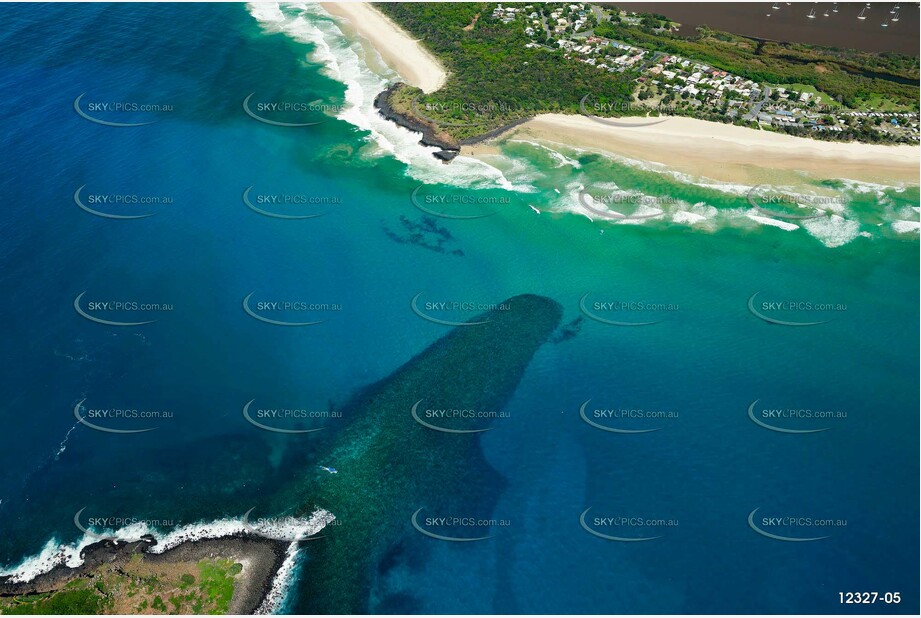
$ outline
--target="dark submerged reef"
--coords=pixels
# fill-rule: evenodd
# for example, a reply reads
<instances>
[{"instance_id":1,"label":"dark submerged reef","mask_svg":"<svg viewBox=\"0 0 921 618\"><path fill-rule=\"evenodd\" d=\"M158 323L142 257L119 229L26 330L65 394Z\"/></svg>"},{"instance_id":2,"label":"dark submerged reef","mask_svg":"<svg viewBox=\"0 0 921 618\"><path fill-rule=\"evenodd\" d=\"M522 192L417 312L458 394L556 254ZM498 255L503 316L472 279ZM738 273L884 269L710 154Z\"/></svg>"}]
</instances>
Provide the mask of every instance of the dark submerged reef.
<instances>
[{"instance_id":1,"label":"dark submerged reef","mask_svg":"<svg viewBox=\"0 0 921 618\"><path fill-rule=\"evenodd\" d=\"M504 482L484 460L476 433L444 433L416 423L410 411L414 405L499 411L509 401L536 350L550 338L561 322L562 308L554 300L534 295L520 295L504 301L505 310L491 310L452 330L385 379L362 390L343 409L349 424L331 444L318 462L337 468L339 474L311 473L279 496L279 511L297 502L305 515L320 507L331 511L338 520L323 530L322 538L303 544L308 563L300 581L296 612L315 614L351 614L409 607L413 599L380 593L388 570L412 553L408 547L426 539L412 529L411 516L423 506L427 512L462 513L488 518ZM467 430L487 428L485 419L451 419L450 428Z\"/></svg>"}]
</instances>

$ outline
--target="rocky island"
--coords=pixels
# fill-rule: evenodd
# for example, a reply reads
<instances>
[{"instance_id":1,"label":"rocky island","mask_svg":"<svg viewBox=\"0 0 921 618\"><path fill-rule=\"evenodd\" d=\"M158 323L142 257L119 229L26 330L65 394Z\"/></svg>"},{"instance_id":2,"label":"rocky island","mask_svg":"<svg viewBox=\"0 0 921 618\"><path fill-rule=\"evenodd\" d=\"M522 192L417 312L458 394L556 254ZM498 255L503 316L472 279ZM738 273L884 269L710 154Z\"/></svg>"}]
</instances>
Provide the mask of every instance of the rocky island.
<instances>
[{"instance_id":1,"label":"rocky island","mask_svg":"<svg viewBox=\"0 0 921 618\"><path fill-rule=\"evenodd\" d=\"M284 563L288 542L249 535L234 536L185 542L160 553L153 553L158 541L150 535L133 542L103 540L86 547L81 554L83 563L74 568L62 564L27 581L16 581L15 576L0 577L0 614L133 614L137 613L214 614L253 614L262 605L270 593L274 579Z\"/></svg>"}]
</instances>

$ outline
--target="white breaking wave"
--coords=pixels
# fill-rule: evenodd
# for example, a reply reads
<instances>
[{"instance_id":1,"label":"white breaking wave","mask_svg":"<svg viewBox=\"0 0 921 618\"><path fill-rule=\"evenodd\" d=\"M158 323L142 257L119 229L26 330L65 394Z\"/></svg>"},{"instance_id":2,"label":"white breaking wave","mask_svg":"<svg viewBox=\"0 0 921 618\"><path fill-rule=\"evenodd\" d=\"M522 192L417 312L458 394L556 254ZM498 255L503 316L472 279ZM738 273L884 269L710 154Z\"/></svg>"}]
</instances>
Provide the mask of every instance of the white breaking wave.
<instances>
[{"instance_id":1,"label":"white breaking wave","mask_svg":"<svg viewBox=\"0 0 921 618\"><path fill-rule=\"evenodd\" d=\"M764 216L754 214L750 212L745 215L750 219L758 223L775 227L788 231L799 229L798 225L787 221L783 221Z\"/></svg>"},{"instance_id":2,"label":"white breaking wave","mask_svg":"<svg viewBox=\"0 0 921 618\"><path fill-rule=\"evenodd\" d=\"M707 217L703 215L687 211L680 211L673 214L672 221L678 223L682 223L691 225L702 222L707 220Z\"/></svg>"},{"instance_id":3,"label":"white breaking wave","mask_svg":"<svg viewBox=\"0 0 921 618\"><path fill-rule=\"evenodd\" d=\"M283 606L290 590L295 582L298 570L300 556L298 543L293 542L287 547L285 560L273 579L270 589L263 601L254 613L258 615L273 614L279 611Z\"/></svg>"},{"instance_id":4,"label":"white breaking wave","mask_svg":"<svg viewBox=\"0 0 921 618\"><path fill-rule=\"evenodd\" d=\"M693 226L696 230L716 231L722 227L746 227L753 223L770 226L786 231L803 230L829 248L840 247L859 237L873 238L873 233L861 229L861 222L849 207L853 194L873 194L892 230L900 234L919 234L919 224L913 220L913 213L920 211L918 207L894 208L889 192L904 193L906 185L889 186L873 183L839 179L842 187L835 194L826 189L801 186L771 186L772 190L789 195L811 209L814 205L827 213L823 216L794 223L790 221L771 217L764 213L745 209L717 209L702 202L689 208L683 200L676 203L681 207L676 209L669 205L662 206L672 223ZM747 195L753 188L748 185L720 182L679 172L660 164L641 161L604 151L596 152L614 162L644 171L667 175L682 183L739 197ZM568 194L561 197L554 209L583 215L594 221L602 221L617 224L640 224L653 225L662 221L662 217L606 220L585 209L573 195ZM593 190L601 189L616 193L639 196L640 192L623 190L614 182L590 182ZM582 149L552 142L547 142L560 150L555 152L588 152ZM528 140L517 139L509 141L551 151L546 145ZM650 214L655 210L647 208L635 211L637 215ZM594 205L604 210L603 205ZM571 184L567 189L571 193Z\"/></svg>"},{"instance_id":5,"label":"white breaking wave","mask_svg":"<svg viewBox=\"0 0 921 618\"><path fill-rule=\"evenodd\" d=\"M822 242L825 246L832 248L844 245L858 237L860 230L860 222L847 219L837 215L832 215L828 217L822 217L803 221L802 225L810 234Z\"/></svg>"},{"instance_id":6,"label":"white breaking wave","mask_svg":"<svg viewBox=\"0 0 921 618\"><path fill-rule=\"evenodd\" d=\"M17 566L7 569L0 569L0 576L10 576L11 582L26 582L62 564L72 568L80 566L83 561L81 554L86 547L105 538L126 542L135 541L145 535L152 535L158 543L147 550L151 553L160 554L183 543L207 539L216 539L238 534L263 535L273 538L283 537L288 539L301 538L315 535L336 518L330 512L318 508L307 518L286 518L282 520L263 520L250 523L241 518L226 518L208 522L201 522L177 527L164 535L142 522L137 523L115 530L92 530L82 536L80 540L72 544L61 544L55 537L48 541L39 554L27 558ZM291 568L286 573L290 576Z\"/></svg>"},{"instance_id":7,"label":"white breaking wave","mask_svg":"<svg viewBox=\"0 0 921 618\"><path fill-rule=\"evenodd\" d=\"M694 226L700 228L704 228L713 231L719 227L712 221L719 215L720 211L715 207L699 202L683 210L676 211L672 216L672 221L676 223Z\"/></svg>"},{"instance_id":8,"label":"white breaking wave","mask_svg":"<svg viewBox=\"0 0 921 618\"><path fill-rule=\"evenodd\" d=\"M150 549L151 553L161 553L182 543L210 538L218 538L243 533L263 535L269 538L296 539L314 535L336 518L330 512L319 508L307 518L288 517L281 519L266 519L249 522L242 519L230 518L178 527L161 537L154 534L158 541L157 545Z\"/></svg>"},{"instance_id":9,"label":"white breaking wave","mask_svg":"<svg viewBox=\"0 0 921 618\"><path fill-rule=\"evenodd\" d=\"M900 220L892 223L891 226L893 231L900 234L905 234L912 233L917 234L921 233L921 222L917 221L908 221Z\"/></svg>"},{"instance_id":10,"label":"white breaking wave","mask_svg":"<svg viewBox=\"0 0 921 618\"><path fill-rule=\"evenodd\" d=\"M894 189L898 192L902 192L908 187L904 184L898 185L885 185L864 181L858 181L844 178L838 180L844 188L852 192L862 194L873 193L878 197L882 197L885 191Z\"/></svg>"},{"instance_id":11,"label":"white breaking wave","mask_svg":"<svg viewBox=\"0 0 921 618\"><path fill-rule=\"evenodd\" d=\"M279 4L266 2L254 2L247 4L247 9L254 18L261 23L284 22L285 17L280 8Z\"/></svg>"},{"instance_id":12,"label":"white breaking wave","mask_svg":"<svg viewBox=\"0 0 921 618\"><path fill-rule=\"evenodd\" d=\"M534 188L529 184L517 185L510 182L499 169L472 157L457 156L452 162L449 175L444 164L432 155L440 149L419 144L421 134L411 131L383 118L374 106L374 98L399 77L392 70L383 75L373 72L364 58L365 52L360 42L349 40L328 13L317 4L280 5L276 3L251 3L246 6L265 32L282 33L299 42L310 44L313 48L309 55L310 61L322 65L327 76L346 85L345 105L336 117L370 134L364 139L372 146L367 156L391 156L407 165L406 174L419 181L430 184L446 182L463 187L476 188L498 188L519 192L533 192Z\"/></svg>"},{"instance_id":13,"label":"white breaking wave","mask_svg":"<svg viewBox=\"0 0 921 618\"><path fill-rule=\"evenodd\" d=\"M454 185L471 188L498 188L523 193L536 193L534 170L530 166L515 164L516 157L497 155L488 162L476 158L457 156L450 165L450 171L432 155L439 149L419 144L420 135L383 118L373 106L374 98L399 77L390 69L373 70L371 65L383 67L383 62L367 62L365 49L358 41L350 41L330 15L317 4L280 5L276 3L253 3L247 5L250 13L266 32L281 33L312 46L309 61L323 65L324 74L346 86L344 107L336 117L367 133L368 149L361 152L364 157L388 156L404 162L407 176L428 184L449 182ZM830 202L822 208L832 215L794 223L744 209L717 209L702 203L691 206L684 202L665 207L663 216L634 219L611 219L609 223L654 225L663 221L692 226L697 230L716 231L720 226L742 227L755 223L789 231L802 229L829 247L838 247L870 232L860 232L860 221L843 218L847 209L843 202ZM637 169L669 175L680 182L730 195L743 196L751 190L750 186L688 175L661 164L637 160L613 153L586 149L546 140L536 141L516 139L510 142L526 144L549 154L556 162L556 167L572 166L574 172L581 169L580 163L569 154L595 153ZM575 182L561 192L553 210L583 215L592 220L600 219L579 203L578 190L583 187ZM894 188L878 184L841 179L843 192L874 193L879 199L888 199L884 192ZM918 225L904 216L892 216L891 227L897 233L915 233ZM593 188L620 190L615 183L592 184ZM651 214L656 210L641 206L636 215ZM906 189L900 185L894 189L900 193Z\"/></svg>"},{"instance_id":14,"label":"white breaking wave","mask_svg":"<svg viewBox=\"0 0 921 618\"><path fill-rule=\"evenodd\" d=\"M59 446L54 456L54 460L57 461L64 452L66 450L66 446L71 434L81 423L78 421L69 429Z\"/></svg>"},{"instance_id":15,"label":"white breaking wave","mask_svg":"<svg viewBox=\"0 0 921 618\"><path fill-rule=\"evenodd\" d=\"M557 163L556 167L561 167L568 165L576 169L581 169L581 164L576 160L567 156L559 151L537 142L522 139L518 139L511 139L507 141L510 143L524 143L547 152Z\"/></svg>"},{"instance_id":16,"label":"white breaking wave","mask_svg":"<svg viewBox=\"0 0 921 618\"><path fill-rule=\"evenodd\" d=\"M36 577L51 570L55 567L63 564L72 567L76 567L81 563L80 554L84 548L99 540L89 535L85 535L79 542L73 545L62 545L55 539L50 540L37 555L27 558L18 566L8 569L0 569L0 576L10 576L11 582L25 582L30 581Z\"/></svg>"}]
</instances>

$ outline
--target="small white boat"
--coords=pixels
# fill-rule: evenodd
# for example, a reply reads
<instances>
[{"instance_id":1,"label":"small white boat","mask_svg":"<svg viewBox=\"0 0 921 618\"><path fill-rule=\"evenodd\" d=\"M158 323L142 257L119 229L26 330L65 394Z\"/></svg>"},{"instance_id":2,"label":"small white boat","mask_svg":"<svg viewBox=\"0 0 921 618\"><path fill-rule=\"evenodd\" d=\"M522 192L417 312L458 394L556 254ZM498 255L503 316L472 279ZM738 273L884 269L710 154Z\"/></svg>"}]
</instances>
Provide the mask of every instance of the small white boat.
<instances>
[{"instance_id":1,"label":"small white boat","mask_svg":"<svg viewBox=\"0 0 921 618\"><path fill-rule=\"evenodd\" d=\"M860 20L864 20L867 18L865 14L866 10L866 8L865 8L861 10L857 17Z\"/></svg>"},{"instance_id":2,"label":"small white boat","mask_svg":"<svg viewBox=\"0 0 921 618\"><path fill-rule=\"evenodd\" d=\"M899 20L899 13L897 12L891 20L893 22L898 22Z\"/></svg>"},{"instance_id":3,"label":"small white boat","mask_svg":"<svg viewBox=\"0 0 921 618\"><path fill-rule=\"evenodd\" d=\"M837 13L838 11L837 3L835 3L833 7L832 12Z\"/></svg>"},{"instance_id":4,"label":"small white boat","mask_svg":"<svg viewBox=\"0 0 921 618\"><path fill-rule=\"evenodd\" d=\"M890 9L890 14L896 13L899 10L900 6L897 2L891 10Z\"/></svg>"},{"instance_id":5,"label":"small white boat","mask_svg":"<svg viewBox=\"0 0 921 618\"><path fill-rule=\"evenodd\" d=\"M815 12L815 8L813 8L810 12L807 17L810 19L815 19L816 17Z\"/></svg>"}]
</instances>

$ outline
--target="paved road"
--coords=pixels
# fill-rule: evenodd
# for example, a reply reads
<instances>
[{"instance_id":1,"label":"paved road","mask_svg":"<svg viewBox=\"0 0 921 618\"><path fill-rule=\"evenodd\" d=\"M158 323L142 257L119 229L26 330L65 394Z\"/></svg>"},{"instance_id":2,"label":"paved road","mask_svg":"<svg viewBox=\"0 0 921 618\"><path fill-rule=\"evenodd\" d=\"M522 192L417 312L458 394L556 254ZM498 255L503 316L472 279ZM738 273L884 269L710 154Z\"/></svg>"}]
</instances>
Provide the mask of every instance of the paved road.
<instances>
[{"instance_id":1,"label":"paved road","mask_svg":"<svg viewBox=\"0 0 921 618\"><path fill-rule=\"evenodd\" d=\"M763 106L768 100L771 94L771 89L765 85L762 95L762 98L754 104L749 112L743 116L743 120L750 121L756 119Z\"/></svg>"}]
</instances>

